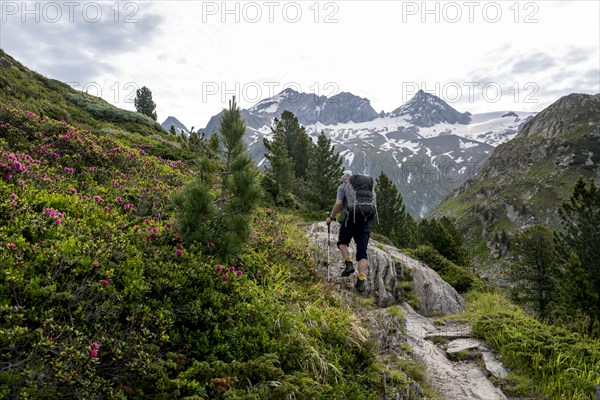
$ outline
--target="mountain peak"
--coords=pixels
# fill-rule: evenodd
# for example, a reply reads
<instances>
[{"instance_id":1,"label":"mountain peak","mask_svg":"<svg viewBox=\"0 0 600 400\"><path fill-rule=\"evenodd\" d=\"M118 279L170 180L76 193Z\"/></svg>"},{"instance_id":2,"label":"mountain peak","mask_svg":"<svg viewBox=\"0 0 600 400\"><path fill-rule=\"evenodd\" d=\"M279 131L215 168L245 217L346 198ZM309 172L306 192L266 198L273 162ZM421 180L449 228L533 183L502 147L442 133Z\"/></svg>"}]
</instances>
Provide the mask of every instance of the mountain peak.
<instances>
[{"instance_id":1,"label":"mountain peak","mask_svg":"<svg viewBox=\"0 0 600 400\"><path fill-rule=\"evenodd\" d=\"M453 108L440 98L423 90L419 90L408 102L391 112L389 116L396 117L404 116L405 120L416 126L423 127L430 127L439 123L460 124L467 124L471 121L471 117L470 113L461 113Z\"/></svg>"},{"instance_id":2,"label":"mountain peak","mask_svg":"<svg viewBox=\"0 0 600 400\"><path fill-rule=\"evenodd\" d=\"M161 125L165 130L169 131L172 125L174 127L177 134L181 134L182 130L185 136L189 135L189 129L175 117L173 116L169 116Z\"/></svg>"},{"instance_id":3,"label":"mountain peak","mask_svg":"<svg viewBox=\"0 0 600 400\"><path fill-rule=\"evenodd\" d=\"M552 138L567 132L588 130L589 126L576 129L581 123L581 121L590 121L597 127L600 123L600 93L593 95L577 93L573 93L562 97L541 112L525 124L518 136L523 137L528 137L539 136L545 138Z\"/></svg>"},{"instance_id":4,"label":"mountain peak","mask_svg":"<svg viewBox=\"0 0 600 400\"><path fill-rule=\"evenodd\" d=\"M302 125L308 125L319 123L332 126L339 123L371 121L379 116L372 107L368 99L356 96L349 92L341 92L329 97L312 93L299 92L291 88L287 88L274 96L260 101L248 109L249 113L255 116L274 118L279 117L285 109L295 114Z\"/></svg>"}]
</instances>

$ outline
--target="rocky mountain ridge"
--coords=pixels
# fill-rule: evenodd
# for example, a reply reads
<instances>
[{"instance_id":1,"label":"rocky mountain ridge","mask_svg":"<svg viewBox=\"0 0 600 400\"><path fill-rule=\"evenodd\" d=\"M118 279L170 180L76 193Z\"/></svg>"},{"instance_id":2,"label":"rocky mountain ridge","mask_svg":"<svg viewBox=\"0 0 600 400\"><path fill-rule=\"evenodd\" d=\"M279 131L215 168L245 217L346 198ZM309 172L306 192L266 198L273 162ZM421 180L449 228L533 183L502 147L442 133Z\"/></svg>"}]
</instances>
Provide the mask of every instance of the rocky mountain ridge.
<instances>
[{"instance_id":1,"label":"rocky mountain ridge","mask_svg":"<svg viewBox=\"0 0 600 400\"><path fill-rule=\"evenodd\" d=\"M177 135L181 135L182 134L187 137L190 133L190 130L174 116L170 116L162 123L161 124L162 128L166 130L166 131L170 131L171 127L172 126L173 126Z\"/></svg>"},{"instance_id":2,"label":"rocky mountain ridge","mask_svg":"<svg viewBox=\"0 0 600 400\"><path fill-rule=\"evenodd\" d=\"M409 212L415 217L421 217L436 207L446 195L476 173L496 146L509 140L516 135L521 126L535 114L511 111L503 111L480 114L460 113L437 96L421 91L406 103L390 113L376 113L367 99L344 92L330 98L287 89L273 97L262 100L250 108L241 110L242 116L247 124L246 145L251 158L261 167L265 161L263 139L272 137L271 127L274 118L279 118L284 110L292 111L314 141L321 131L329 138L343 159L346 168L378 177L382 170L397 185L405 200ZM204 131L207 136L217 131L221 113L212 117Z\"/></svg>"},{"instance_id":3,"label":"rocky mountain ridge","mask_svg":"<svg viewBox=\"0 0 600 400\"><path fill-rule=\"evenodd\" d=\"M517 232L534 224L543 224L555 229L559 228L558 207L570 197L578 177L600 180L600 95L573 94L563 97L548 107L527 123L514 139L497 147L478 173L453 192L430 216L435 217L448 216L454 219L470 245L475 249L476 260L488 277L493 277L502 270L504 264L509 261L505 257L508 253L510 238Z\"/></svg>"}]
</instances>

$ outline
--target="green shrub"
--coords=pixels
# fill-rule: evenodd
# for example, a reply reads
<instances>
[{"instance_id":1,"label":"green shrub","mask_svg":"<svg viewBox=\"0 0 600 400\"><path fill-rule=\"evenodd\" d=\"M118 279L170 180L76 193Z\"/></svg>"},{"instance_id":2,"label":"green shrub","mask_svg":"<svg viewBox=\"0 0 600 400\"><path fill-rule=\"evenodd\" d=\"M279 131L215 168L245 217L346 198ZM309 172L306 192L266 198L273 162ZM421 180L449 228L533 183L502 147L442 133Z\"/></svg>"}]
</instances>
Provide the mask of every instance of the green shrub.
<instances>
[{"instance_id":1,"label":"green shrub","mask_svg":"<svg viewBox=\"0 0 600 400\"><path fill-rule=\"evenodd\" d=\"M464 267L457 265L443 257L439 252L430 246L426 245L422 245L414 249L407 250L407 253L413 257L423 262L436 271L442 279L454 287L460 293L465 293L470 290L474 289L481 290L485 288L485 283L475 274Z\"/></svg>"},{"instance_id":2,"label":"green shrub","mask_svg":"<svg viewBox=\"0 0 600 400\"><path fill-rule=\"evenodd\" d=\"M98 119L105 120L118 123L122 123L125 129L135 127L127 124L132 123L144 125L151 129L159 132L163 131L162 127L153 119L143 114L121 109L104 102L102 102L91 96L81 93L66 93L67 100L82 108Z\"/></svg>"},{"instance_id":3,"label":"green shrub","mask_svg":"<svg viewBox=\"0 0 600 400\"><path fill-rule=\"evenodd\" d=\"M498 295L490 294L476 294L471 297L470 305L473 333L498 349L503 362L506 366L529 376L533 379L538 392L552 399L587 399L598 393L598 385L600 385L600 341L582 336L559 326L545 324L528 315Z\"/></svg>"}]
</instances>

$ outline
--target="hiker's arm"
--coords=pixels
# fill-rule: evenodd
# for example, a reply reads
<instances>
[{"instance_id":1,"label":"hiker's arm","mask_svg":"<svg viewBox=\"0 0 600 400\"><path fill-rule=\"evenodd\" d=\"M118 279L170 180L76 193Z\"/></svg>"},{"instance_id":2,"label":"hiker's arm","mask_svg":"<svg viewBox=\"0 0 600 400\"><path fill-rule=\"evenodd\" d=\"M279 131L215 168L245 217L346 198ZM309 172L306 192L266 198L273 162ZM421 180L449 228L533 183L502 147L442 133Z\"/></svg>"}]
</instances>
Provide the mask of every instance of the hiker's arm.
<instances>
[{"instance_id":1,"label":"hiker's arm","mask_svg":"<svg viewBox=\"0 0 600 400\"><path fill-rule=\"evenodd\" d=\"M332 210L330 215L329 215L328 219L335 220L335 218L338 212L340 211L342 207L343 201L339 200L336 200L335 204Z\"/></svg>"}]
</instances>

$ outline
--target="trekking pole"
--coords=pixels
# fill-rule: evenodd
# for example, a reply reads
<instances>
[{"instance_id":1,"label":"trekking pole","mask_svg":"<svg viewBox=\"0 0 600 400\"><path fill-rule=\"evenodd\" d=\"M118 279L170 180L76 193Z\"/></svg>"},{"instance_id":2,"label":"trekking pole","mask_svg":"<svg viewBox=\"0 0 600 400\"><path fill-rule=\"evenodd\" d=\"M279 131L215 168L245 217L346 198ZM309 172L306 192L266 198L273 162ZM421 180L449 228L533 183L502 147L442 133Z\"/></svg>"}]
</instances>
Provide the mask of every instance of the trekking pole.
<instances>
[{"instance_id":1,"label":"trekking pole","mask_svg":"<svg viewBox=\"0 0 600 400\"><path fill-rule=\"evenodd\" d=\"M331 224L328 224L328 229L327 248L327 280L330 281L330 261L329 257L330 243L330 238Z\"/></svg>"}]
</instances>

